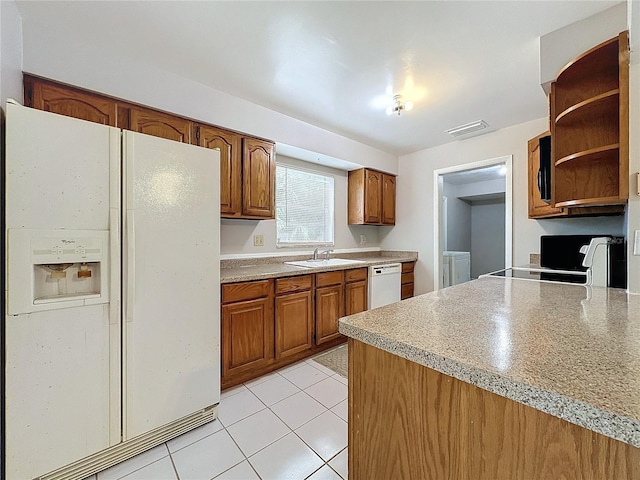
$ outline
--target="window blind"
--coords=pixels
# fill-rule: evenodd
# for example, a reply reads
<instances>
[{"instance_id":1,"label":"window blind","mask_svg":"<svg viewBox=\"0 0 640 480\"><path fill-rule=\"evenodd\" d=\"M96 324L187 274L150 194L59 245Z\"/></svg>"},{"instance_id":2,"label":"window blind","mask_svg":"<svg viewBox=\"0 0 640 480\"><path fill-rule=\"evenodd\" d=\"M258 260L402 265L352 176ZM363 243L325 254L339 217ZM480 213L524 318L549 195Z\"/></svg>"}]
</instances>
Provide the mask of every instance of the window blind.
<instances>
[{"instance_id":1,"label":"window blind","mask_svg":"<svg viewBox=\"0 0 640 480\"><path fill-rule=\"evenodd\" d=\"M276 212L277 246L306 245L334 245L334 180L333 176L308 171L284 165L278 164L276 168Z\"/></svg>"}]
</instances>

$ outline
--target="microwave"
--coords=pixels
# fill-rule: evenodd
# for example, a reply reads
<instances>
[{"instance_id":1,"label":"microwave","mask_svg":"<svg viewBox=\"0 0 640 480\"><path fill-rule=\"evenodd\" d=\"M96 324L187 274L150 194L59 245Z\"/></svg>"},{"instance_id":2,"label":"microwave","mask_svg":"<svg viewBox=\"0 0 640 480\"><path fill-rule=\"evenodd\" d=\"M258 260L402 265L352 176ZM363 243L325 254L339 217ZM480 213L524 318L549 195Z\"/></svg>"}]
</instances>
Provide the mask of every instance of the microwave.
<instances>
[{"instance_id":1,"label":"microwave","mask_svg":"<svg viewBox=\"0 0 640 480\"><path fill-rule=\"evenodd\" d=\"M551 203L551 167L552 163L551 158L551 136L550 135L539 138L539 166L537 182L541 200L547 203Z\"/></svg>"}]
</instances>

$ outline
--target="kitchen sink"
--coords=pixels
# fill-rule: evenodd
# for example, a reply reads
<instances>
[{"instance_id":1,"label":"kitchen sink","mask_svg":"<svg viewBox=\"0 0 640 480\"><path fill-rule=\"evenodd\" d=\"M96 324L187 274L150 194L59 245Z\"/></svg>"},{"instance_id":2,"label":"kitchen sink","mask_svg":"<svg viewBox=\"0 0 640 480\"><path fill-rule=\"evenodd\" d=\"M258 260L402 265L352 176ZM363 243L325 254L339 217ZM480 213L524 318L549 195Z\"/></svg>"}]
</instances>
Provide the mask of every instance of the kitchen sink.
<instances>
[{"instance_id":1,"label":"kitchen sink","mask_svg":"<svg viewBox=\"0 0 640 480\"><path fill-rule=\"evenodd\" d=\"M327 260L325 259L298 261L284 262L285 264L308 268L326 267L335 266L352 265L366 263L359 260L355 260L335 258L332 258Z\"/></svg>"}]
</instances>

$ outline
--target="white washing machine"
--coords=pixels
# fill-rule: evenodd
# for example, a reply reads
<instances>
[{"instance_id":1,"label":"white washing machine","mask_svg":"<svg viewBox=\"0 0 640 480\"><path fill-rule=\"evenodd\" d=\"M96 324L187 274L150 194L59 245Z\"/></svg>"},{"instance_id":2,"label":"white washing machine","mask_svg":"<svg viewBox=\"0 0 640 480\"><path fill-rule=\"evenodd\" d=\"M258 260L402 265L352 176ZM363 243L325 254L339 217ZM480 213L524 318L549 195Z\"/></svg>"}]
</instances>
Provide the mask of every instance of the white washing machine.
<instances>
[{"instance_id":1,"label":"white washing machine","mask_svg":"<svg viewBox=\"0 0 640 480\"><path fill-rule=\"evenodd\" d=\"M443 251L443 287L450 286L470 281L470 252L452 251Z\"/></svg>"}]
</instances>

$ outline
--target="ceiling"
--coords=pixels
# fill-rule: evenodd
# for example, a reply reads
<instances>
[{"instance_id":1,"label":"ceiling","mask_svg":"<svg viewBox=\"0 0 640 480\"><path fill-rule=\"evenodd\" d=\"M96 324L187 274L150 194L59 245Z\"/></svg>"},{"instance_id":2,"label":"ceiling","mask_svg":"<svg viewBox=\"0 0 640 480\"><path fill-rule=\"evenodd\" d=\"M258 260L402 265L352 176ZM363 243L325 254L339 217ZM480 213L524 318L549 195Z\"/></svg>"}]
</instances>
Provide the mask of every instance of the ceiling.
<instances>
[{"instance_id":1,"label":"ceiling","mask_svg":"<svg viewBox=\"0 0 640 480\"><path fill-rule=\"evenodd\" d=\"M305 2L238 1L100 2L18 1L18 7L26 27L58 30L59 35L100 51L108 50L157 67L394 154L401 155L455 140L443 131L483 118L492 130L547 116L546 98L539 84L538 59L538 37L615 5L616 1L395 1ZM393 94L400 93L415 104L412 111L390 116L384 114Z\"/></svg>"}]
</instances>

